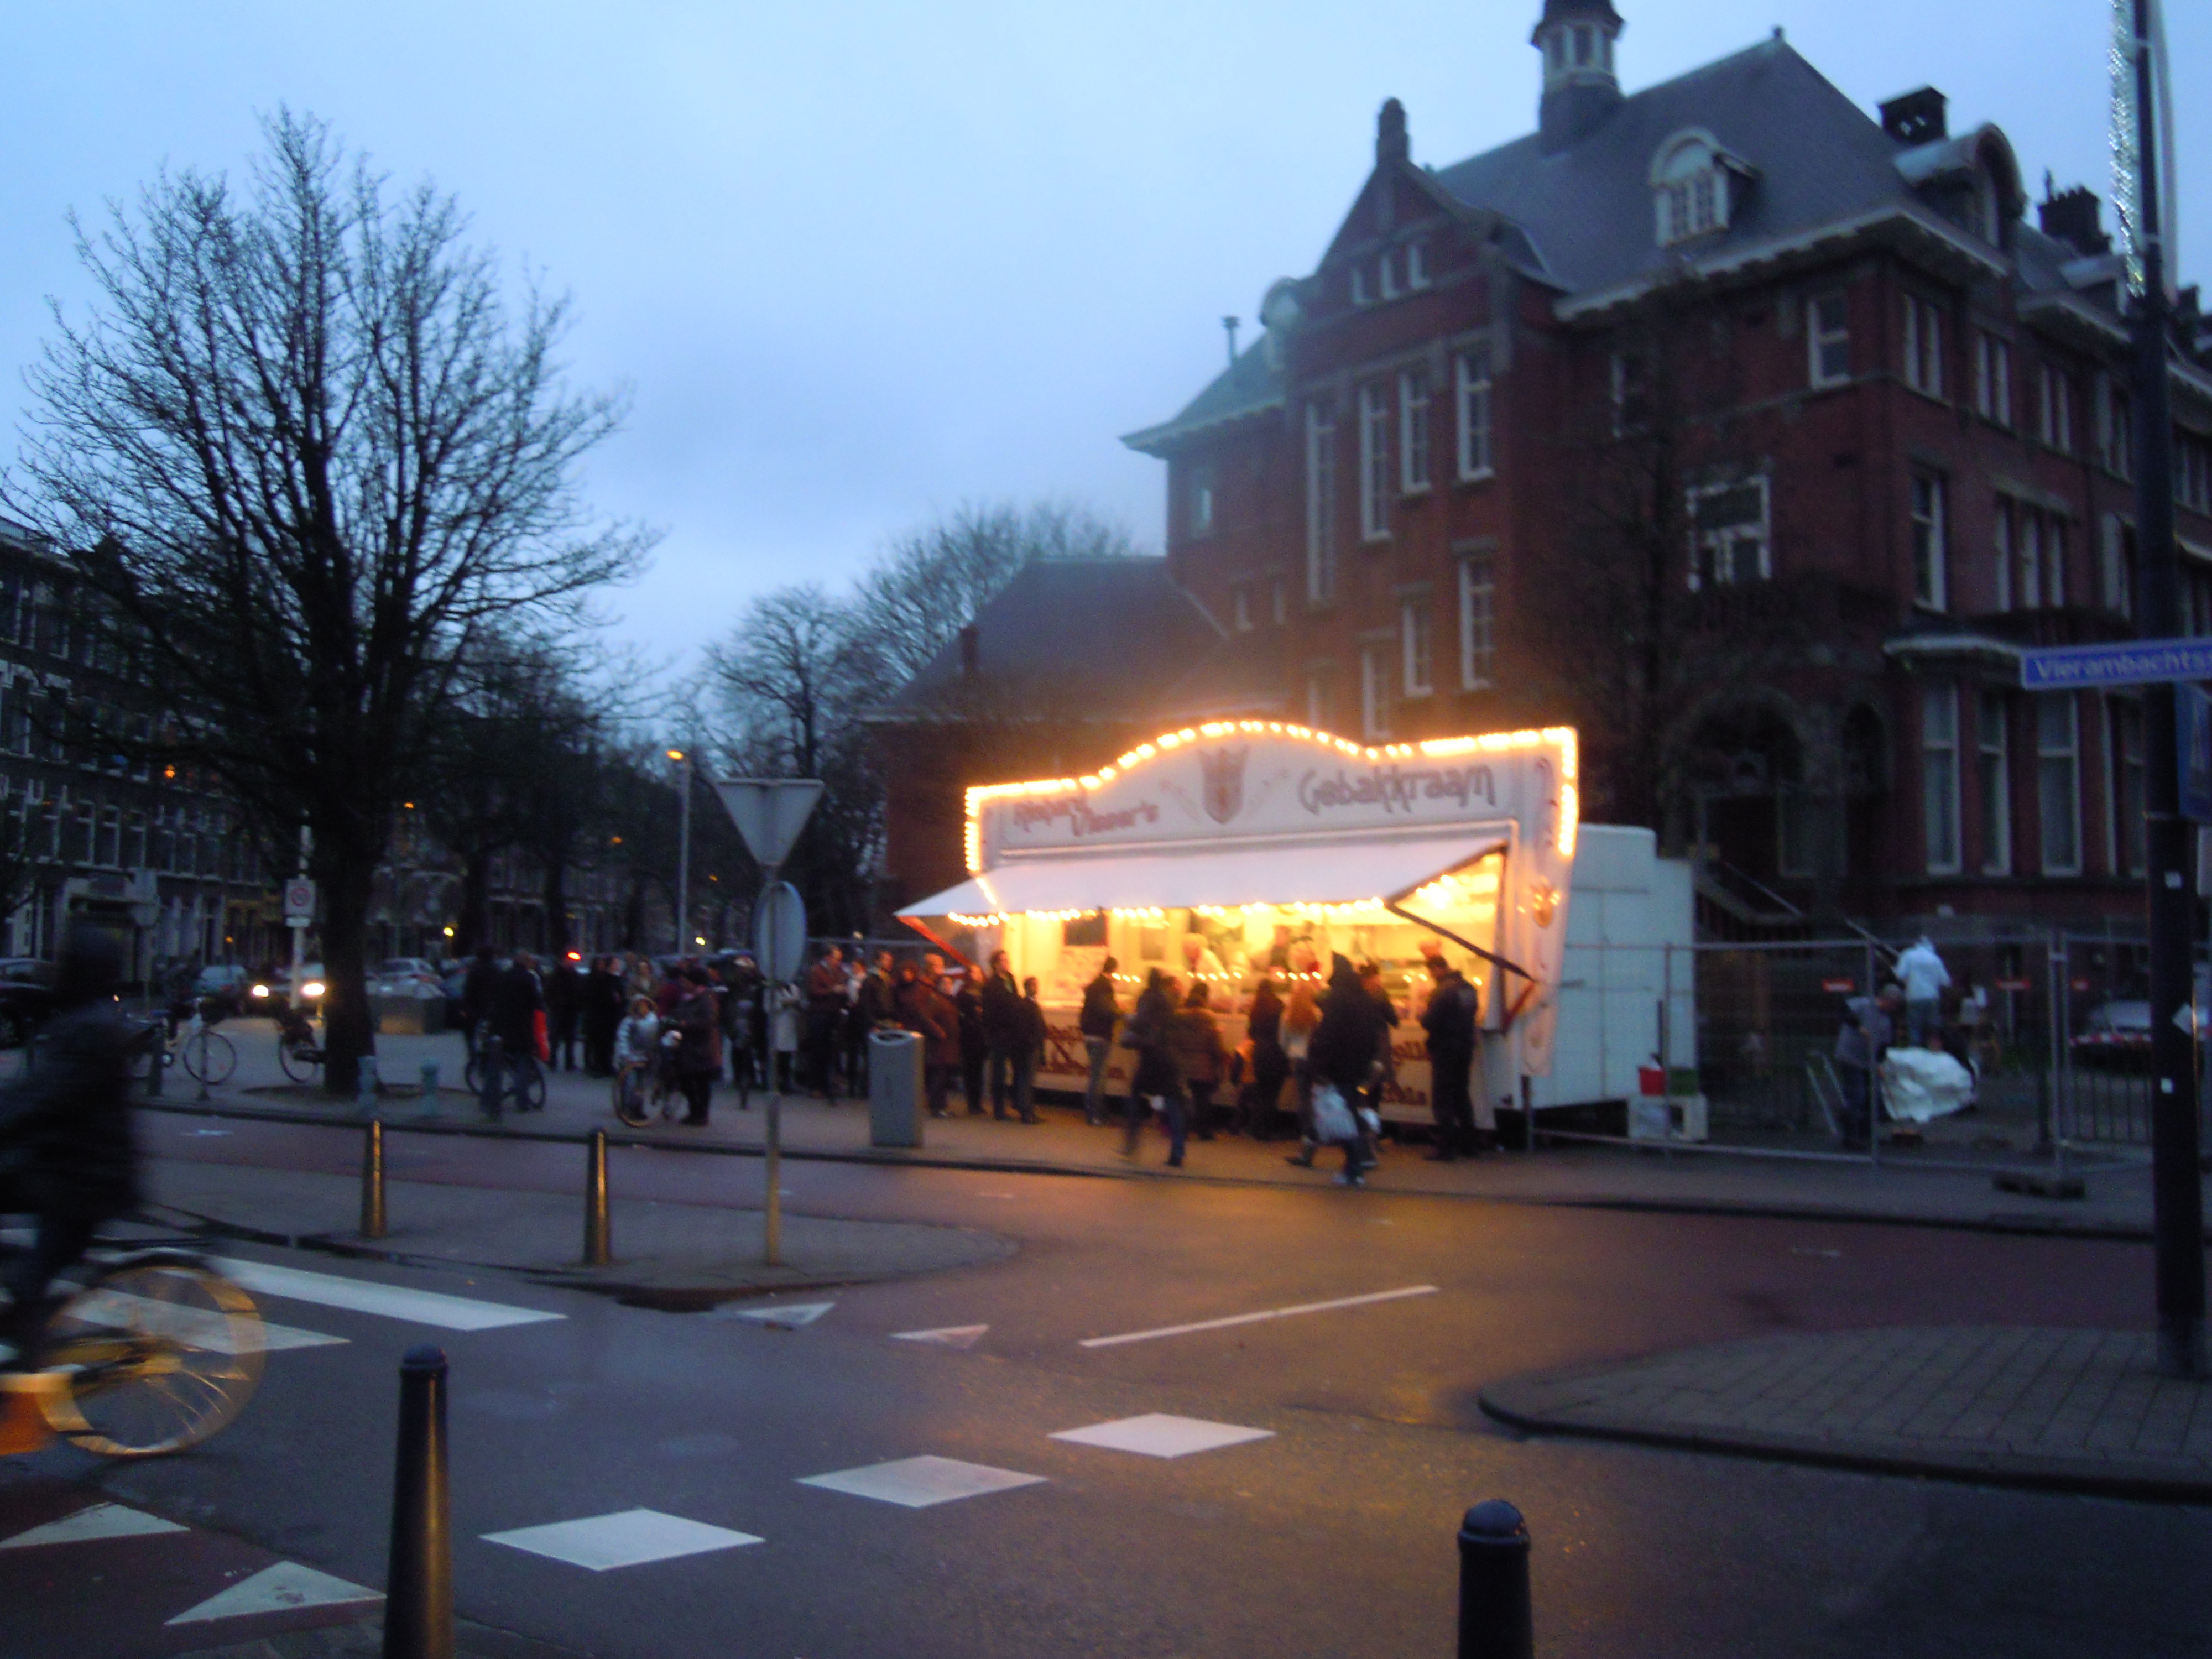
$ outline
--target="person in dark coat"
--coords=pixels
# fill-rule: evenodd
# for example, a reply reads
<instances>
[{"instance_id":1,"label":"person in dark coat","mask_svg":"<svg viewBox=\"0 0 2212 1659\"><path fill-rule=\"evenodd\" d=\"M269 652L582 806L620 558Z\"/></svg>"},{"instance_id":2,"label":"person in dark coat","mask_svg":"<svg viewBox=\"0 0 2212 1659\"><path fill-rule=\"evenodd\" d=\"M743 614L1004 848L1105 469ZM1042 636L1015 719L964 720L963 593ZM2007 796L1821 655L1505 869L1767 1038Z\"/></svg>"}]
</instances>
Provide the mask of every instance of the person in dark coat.
<instances>
[{"instance_id":1,"label":"person in dark coat","mask_svg":"<svg viewBox=\"0 0 2212 1659\"><path fill-rule=\"evenodd\" d=\"M576 1044L581 1003L582 976L568 954L564 953L548 975L544 988L548 1018L550 1064L554 1070L576 1070Z\"/></svg>"},{"instance_id":2,"label":"person in dark coat","mask_svg":"<svg viewBox=\"0 0 2212 1659\"><path fill-rule=\"evenodd\" d=\"M802 1038L800 1086L817 1091L826 1102L836 1098L836 1062L839 1023L846 1005L842 948L830 945L807 971L804 982L805 1018Z\"/></svg>"},{"instance_id":3,"label":"person in dark coat","mask_svg":"<svg viewBox=\"0 0 2212 1659\"><path fill-rule=\"evenodd\" d=\"M751 957L741 954L729 969L720 1010L732 1083L738 1089L739 1110L750 1110L750 1092L766 1083L765 1026L762 1000L764 982Z\"/></svg>"},{"instance_id":4,"label":"person in dark coat","mask_svg":"<svg viewBox=\"0 0 2212 1659\"><path fill-rule=\"evenodd\" d=\"M27 1362L52 1278L82 1257L100 1224L134 1210L139 1200L138 1167L125 1096L131 1033L112 996L124 969L119 941L105 931L78 923L64 939L53 988L53 1011L33 1041L25 1072L0 1097L0 1213L31 1214L36 1227L33 1244L4 1258L11 1307L0 1319L0 1337L17 1351L16 1360Z\"/></svg>"},{"instance_id":5,"label":"person in dark coat","mask_svg":"<svg viewBox=\"0 0 2212 1659\"><path fill-rule=\"evenodd\" d=\"M1272 975L1261 978L1248 1014L1248 1035L1252 1048L1252 1085L1244 1127L1254 1139L1264 1141L1272 1138L1279 1098L1290 1073L1290 1059L1281 1040L1284 1003Z\"/></svg>"},{"instance_id":6,"label":"person in dark coat","mask_svg":"<svg viewBox=\"0 0 2212 1659\"><path fill-rule=\"evenodd\" d=\"M464 979L459 1012L469 1057L477 1058L482 1024L489 1016L492 993L500 972L491 945L481 945Z\"/></svg>"},{"instance_id":7,"label":"person in dark coat","mask_svg":"<svg viewBox=\"0 0 2212 1659\"><path fill-rule=\"evenodd\" d=\"M1345 1185L1362 1185L1364 1171L1371 1163L1365 1127L1358 1116L1363 1096L1373 1076L1388 1028L1382 1006L1362 983L1359 975L1345 956L1334 955L1329 988L1310 1048L1308 1060L1316 1084L1333 1084L1352 1114L1357 1131L1352 1139L1345 1143L1345 1167L1339 1178ZM1309 1146L1300 1161L1310 1167L1314 1148Z\"/></svg>"},{"instance_id":8,"label":"person in dark coat","mask_svg":"<svg viewBox=\"0 0 2212 1659\"><path fill-rule=\"evenodd\" d=\"M594 957L581 985L579 1018L582 1038L585 1071L592 1076L612 1076L614 1037L625 1011L624 988L609 957Z\"/></svg>"},{"instance_id":9,"label":"person in dark coat","mask_svg":"<svg viewBox=\"0 0 2212 1659\"><path fill-rule=\"evenodd\" d=\"M1479 998L1472 983L1440 955L1429 957L1426 967L1435 985L1421 1017L1431 1066L1432 1110L1436 1125L1437 1146L1427 1156L1430 1161L1448 1162L1460 1156L1478 1155L1469 1080L1478 1044Z\"/></svg>"},{"instance_id":10,"label":"person in dark coat","mask_svg":"<svg viewBox=\"0 0 2212 1659\"><path fill-rule=\"evenodd\" d=\"M677 1083L687 1103L687 1114L681 1122L687 1127L703 1127L708 1123L712 1086L721 1064L721 1034L716 1003L703 970L693 968L686 975L687 987L675 1009L673 1024L682 1036L672 1066Z\"/></svg>"},{"instance_id":11,"label":"person in dark coat","mask_svg":"<svg viewBox=\"0 0 2212 1659\"><path fill-rule=\"evenodd\" d=\"M1134 1156L1148 1102L1156 1103L1164 1117L1170 1139L1169 1166L1181 1167L1186 1151L1185 1095L1174 1056L1171 1033L1177 987L1175 979L1152 969L1146 988L1139 996L1121 1040L1139 1055L1131 1085L1129 1108L1123 1148L1124 1156Z\"/></svg>"},{"instance_id":12,"label":"person in dark coat","mask_svg":"<svg viewBox=\"0 0 2212 1659\"><path fill-rule=\"evenodd\" d=\"M495 1121L501 1116L503 1100L511 1089L521 1110L528 1081L538 1074L537 1023L545 1004L533 957L528 951L517 951L507 969L496 975L489 994L484 1022L488 1040L480 1055L482 1109L486 1117Z\"/></svg>"},{"instance_id":13,"label":"person in dark coat","mask_svg":"<svg viewBox=\"0 0 2212 1659\"><path fill-rule=\"evenodd\" d=\"M1104 1084L1113 1042L1121 1018L1113 976L1118 963L1110 955L1104 959L1097 975L1085 985L1078 1025L1085 1039L1088 1061L1088 1075L1085 1099L1085 1122L1094 1126L1103 1122Z\"/></svg>"},{"instance_id":14,"label":"person in dark coat","mask_svg":"<svg viewBox=\"0 0 2212 1659\"><path fill-rule=\"evenodd\" d=\"M1038 981L1032 975L1023 981L1023 994L1015 1010L1014 1053L1015 1056L1014 1097L1021 1122L1034 1125L1042 1121L1034 1108L1034 1085L1048 1037L1048 1024L1038 999Z\"/></svg>"},{"instance_id":15,"label":"person in dark coat","mask_svg":"<svg viewBox=\"0 0 2212 1659\"><path fill-rule=\"evenodd\" d=\"M962 1079L969 1115L981 1115L984 1112L984 1085L989 1048L984 1018L982 971L971 964L952 1000L957 1014Z\"/></svg>"},{"instance_id":16,"label":"person in dark coat","mask_svg":"<svg viewBox=\"0 0 2212 1659\"><path fill-rule=\"evenodd\" d=\"M994 1117L1002 1121L1007 1118L1010 1097L1014 1091L1018 1051L1021 1036L1020 989L1011 972L1007 951L1001 950L992 953L988 974L981 987L981 1018L988 1054L989 1087Z\"/></svg>"},{"instance_id":17,"label":"person in dark coat","mask_svg":"<svg viewBox=\"0 0 2212 1659\"><path fill-rule=\"evenodd\" d=\"M1222 1079L1227 1058L1216 1019L1211 1009L1209 988L1204 981L1194 981L1170 1023L1169 1040L1180 1078L1189 1100L1190 1128L1199 1139L1208 1142L1214 1139L1212 1119L1214 1091Z\"/></svg>"},{"instance_id":18,"label":"person in dark coat","mask_svg":"<svg viewBox=\"0 0 2212 1659\"><path fill-rule=\"evenodd\" d=\"M921 975L910 966L902 969L892 1001L900 1024L922 1037L925 1097L932 1117L945 1118L950 1080L962 1060L960 1016L951 1000L944 995L933 971Z\"/></svg>"}]
</instances>

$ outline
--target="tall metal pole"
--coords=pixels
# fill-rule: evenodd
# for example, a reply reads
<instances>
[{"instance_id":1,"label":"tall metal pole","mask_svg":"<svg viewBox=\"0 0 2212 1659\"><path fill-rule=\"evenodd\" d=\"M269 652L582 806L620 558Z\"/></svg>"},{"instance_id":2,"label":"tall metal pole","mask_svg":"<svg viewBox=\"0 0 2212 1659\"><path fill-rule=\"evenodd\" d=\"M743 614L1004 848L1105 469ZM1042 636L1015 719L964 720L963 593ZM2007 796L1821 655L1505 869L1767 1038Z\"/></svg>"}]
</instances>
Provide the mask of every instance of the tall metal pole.
<instances>
[{"instance_id":1,"label":"tall metal pole","mask_svg":"<svg viewBox=\"0 0 2212 1659\"><path fill-rule=\"evenodd\" d=\"M677 886L674 949L677 956L689 955L691 947L688 909L692 767L691 750L688 747L681 750L669 750L669 757L680 763L679 866Z\"/></svg>"},{"instance_id":2,"label":"tall metal pole","mask_svg":"<svg viewBox=\"0 0 2212 1659\"><path fill-rule=\"evenodd\" d=\"M2206 1274L2192 1030L2189 1027L2194 902L2190 827L2180 812L2174 684L2148 685L2145 695L2147 895L2151 1013L2154 1231L2160 1371L2168 1376L2193 1377L2205 1375ZM2174 638L2182 632L2172 505L2167 318L2152 0L2134 0L2134 61L2140 182L2136 228L2142 260L2142 289L2134 317L2134 426L2141 627L2147 638Z\"/></svg>"},{"instance_id":3,"label":"tall metal pole","mask_svg":"<svg viewBox=\"0 0 2212 1659\"><path fill-rule=\"evenodd\" d=\"M766 1188L764 1210L764 1262L770 1267L781 1264L780 1121L781 1095L775 1034L781 996L779 951L777 895L781 866L766 869L763 891L765 968L769 1002L767 1020L768 1098L765 1114L764 1176Z\"/></svg>"},{"instance_id":4,"label":"tall metal pole","mask_svg":"<svg viewBox=\"0 0 2212 1659\"><path fill-rule=\"evenodd\" d=\"M304 1000L302 991L306 925L296 925L292 927L292 947L289 999L294 1010L301 1009ZM312 842L311 830L303 823L299 834L298 877L304 880L308 877Z\"/></svg>"}]
</instances>

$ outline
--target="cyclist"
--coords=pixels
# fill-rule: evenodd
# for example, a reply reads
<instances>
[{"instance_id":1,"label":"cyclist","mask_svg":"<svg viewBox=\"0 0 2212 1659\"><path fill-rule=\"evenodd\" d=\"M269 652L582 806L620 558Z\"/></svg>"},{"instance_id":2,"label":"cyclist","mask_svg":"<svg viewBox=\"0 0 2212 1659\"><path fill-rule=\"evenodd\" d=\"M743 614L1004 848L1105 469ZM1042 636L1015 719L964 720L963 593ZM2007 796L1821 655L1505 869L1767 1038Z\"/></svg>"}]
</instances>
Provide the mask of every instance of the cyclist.
<instances>
[{"instance_id":1,"label":"cyclist","mask_svg":"<svg viewBox=\"0 0 2212 1659\"><path fill-rule=\"evenodd\" d=\"M27 1054L25 1073L0 1096L0 1213L28 1213L36 1218L36 1240L30 1248L0 1258L10 1304L0 1318L0 1339L15 1352L0 1358L0 1366L27 1364L52 1280L81 1258L100 1224L135 1209L139 1200L137 1160L125 1098L130 1031L113 994L124 970L120 940L106 930L79 923L66 936L58 963L53 1012Z\"/></svg>"}]
</instances>

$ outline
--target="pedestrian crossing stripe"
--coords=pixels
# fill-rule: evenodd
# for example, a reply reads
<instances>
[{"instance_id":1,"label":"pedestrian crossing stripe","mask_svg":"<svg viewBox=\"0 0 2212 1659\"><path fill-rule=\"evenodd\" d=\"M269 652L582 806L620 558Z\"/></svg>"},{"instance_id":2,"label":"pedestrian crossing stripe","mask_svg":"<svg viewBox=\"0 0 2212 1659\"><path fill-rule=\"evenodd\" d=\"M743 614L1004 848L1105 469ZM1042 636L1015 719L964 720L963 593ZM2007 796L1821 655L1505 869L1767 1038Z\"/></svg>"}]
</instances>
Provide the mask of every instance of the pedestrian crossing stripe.
<instances>
[{"instance_id":1,"label":"pedestrian crossing stripe","mask_svg":"<svg viewBox=\"0 0 2212 1659\"><path fill-rule=\"evenodd\" d=\"M473 1331L563 1319L565 1315L507 1305L377 1281L321 1273L240 1259L222 1259L212 1265L252 1294L295 1300L459 1331Z\"/></svg>"},{"instance_id":2,"label":"pedestrian crossing stripe","mask_svg":"<svg viewBox=\"0 0 2212 1659\"><path fill-rule=\"evenodd\" d=\"M990 1328L988 1324L973 1325L921 1330L894 1334L892 1340L927 1344L962 1350L970 1349Z\"/></svg>"},{"instance_id":3,"label":"pedestrian crossing stripe","mask_svg":"<svg viewBox=\"0 0 2212 1659\"><path fill-rule=\"evenodd\" d=\"M91 1541L112 1538L158 1534L188 1530L179 1524L115 1503L96 1504L60 1519L32 1528L0 1541L0 1550Z\"/></svg>"},{"instance_id":4,"label":"pedestrian crossing stripe","mask_svg":"<svg viewBox=\"0 0 2212 1659\"><path fill-rule=\"evenodd\" d=\"M836 1304L832 1303L787 1304L736 1310L732 1316L777 1328L797 1329L811 1324L831 1310Z\"/></svg>"},{"instance_id":5,"label":"pedestrian crossing stripe","mask_svg":"<svg viewBox=\"0 0 2212 1659\"><path fill-rule=\"evenodd\" d=\"M166 1621L169 1626L256 1614L382 1601L380 1594L298 1564L286 1561L275 1564Z\"/></svg>"}]
</instances>

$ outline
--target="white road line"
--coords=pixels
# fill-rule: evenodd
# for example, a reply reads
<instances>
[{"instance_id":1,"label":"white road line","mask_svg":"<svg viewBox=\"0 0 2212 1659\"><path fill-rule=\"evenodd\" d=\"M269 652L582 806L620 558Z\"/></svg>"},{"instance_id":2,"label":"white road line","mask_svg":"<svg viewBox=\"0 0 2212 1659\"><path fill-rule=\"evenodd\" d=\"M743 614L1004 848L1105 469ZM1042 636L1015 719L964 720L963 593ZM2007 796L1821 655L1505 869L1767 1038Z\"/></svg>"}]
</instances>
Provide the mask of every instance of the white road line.
<instances>
[{"instance_id":1,"label":"white road line","mask_svg":"<svg viewBox=\"0 0 2212 1659\"><path fill-rule=\"evenodd\" d=\"M1258 1322L1437 1293L1438 1286L1425 1285L1146 1330L1083 1340L1079 1346L1089 1348L1105 1347L1172 1336L1214 1330Z\"/></svg>"},{"instance_id":2,"label":"white road line","mask_svg":"<svg viewBox=\"0 0 2212 1659\"><path fill-rule=\"evenodd\" d=\"M274 1352L345 1344L346 1339L270 1322L240 1327L219 1310L185 1305L103 1289L94 1289L69 1304L72 1317L88 1321L104 1320L118 1329L141 1329L175 1339L191 1347L225 1353L240 1352L240 1336L250 1333L258 1336L257 1352Z\"/></svg>"},{"instance_id":3,"label":"white road line","mask_svg":"<svg viewBox=\"0 0 2212 1659\"><path fill-rule=\"evenodd\" d=\"M213 1263L216 1268L253 1293L310 1303L459 1331L473 1331L566 1318L562 1315L237 1259L222 1259Z\"/></svg>"}]
</instances>

